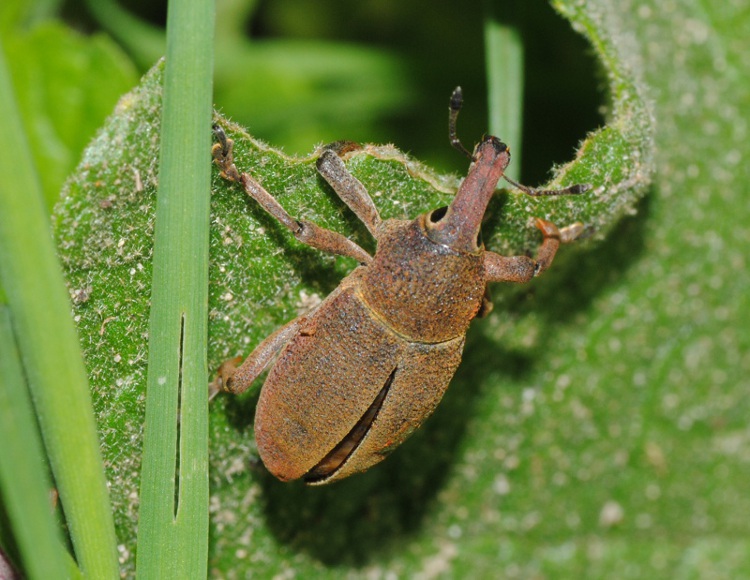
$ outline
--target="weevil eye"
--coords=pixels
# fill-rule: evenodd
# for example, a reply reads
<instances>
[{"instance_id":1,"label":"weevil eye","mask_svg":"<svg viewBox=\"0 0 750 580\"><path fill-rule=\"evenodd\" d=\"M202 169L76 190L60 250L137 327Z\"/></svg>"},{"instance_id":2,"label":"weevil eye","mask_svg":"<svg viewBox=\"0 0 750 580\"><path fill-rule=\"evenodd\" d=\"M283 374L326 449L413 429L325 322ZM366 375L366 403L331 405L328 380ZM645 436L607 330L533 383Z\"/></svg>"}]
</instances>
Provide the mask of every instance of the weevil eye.
<instances>
[{"instance_id":1,"label":"weevil eye","mask_svg":"<svg viewBox=\"0 0 750 580\"><path fill-rule=\"evenodd\" d=\"M432 211L429 215L429 219L431 223L436 223L440 221L446 214L449 206L445 206Z\"/></svg>"}]
</instances>

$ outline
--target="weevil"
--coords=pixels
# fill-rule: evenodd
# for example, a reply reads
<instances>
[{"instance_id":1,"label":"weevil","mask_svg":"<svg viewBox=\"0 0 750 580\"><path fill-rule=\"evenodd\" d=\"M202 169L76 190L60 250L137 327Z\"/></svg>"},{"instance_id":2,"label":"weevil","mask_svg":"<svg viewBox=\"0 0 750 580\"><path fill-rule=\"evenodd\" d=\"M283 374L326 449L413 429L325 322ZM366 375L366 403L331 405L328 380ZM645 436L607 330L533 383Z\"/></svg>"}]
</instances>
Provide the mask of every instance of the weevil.
<instances>
[{"instance_id":1,"label":"weevil","mask_svg":"<svg viewBox=\"0 0 750 580\"><path fill-rule=\"evenodd\" d=\"M245 191L303 243L323 251L354 258L361 264L316 308L281 327L258 345L239 367L228 364L217 381L221 389L239 395L273 362L260 394L255 417L255 435L261 460L272 474L284 482L301 478L310 485L328 483L371 468L410 436L436 408L460 362L469 323L492 308L487 293L488 282L527 282L549 267L561 243L572 241L581 232L581 223L560 230L551 222L537 218L536 225L544 237L535 259L524 255L507 257L484 249L479 230L488 204L510 160L510 149L495 136L485 136L470 154L461 144L456 133L456 120L463 98L459 87L451 97L449 123L450 143L470 157L472 165L449 206L426 213L413 220L382 219L365 187L347 169L335 146L324 148L316 163L318 173L363 223L378 243L374 257L345 236L292 216L248 173L240 173L233 162L232 143L218 126L213 127L218 141L211 150L224 178L242 185ZM588 186L575 186L561 190L534 190L507 180L528 195L581 194Z\"/></svg>"}]
</instances>

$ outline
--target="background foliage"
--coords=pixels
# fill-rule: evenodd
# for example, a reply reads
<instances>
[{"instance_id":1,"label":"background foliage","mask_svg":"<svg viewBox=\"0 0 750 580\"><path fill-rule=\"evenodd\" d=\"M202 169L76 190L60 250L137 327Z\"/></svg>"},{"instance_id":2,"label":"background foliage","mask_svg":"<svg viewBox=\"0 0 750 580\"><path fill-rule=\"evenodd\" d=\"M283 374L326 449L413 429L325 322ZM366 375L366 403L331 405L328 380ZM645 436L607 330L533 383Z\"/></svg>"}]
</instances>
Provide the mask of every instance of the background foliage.
<instances>
[{"instance_id":1,"label":"background foliage","mask_svg":"<svg viewBox=\"0 0 750 580\"><path fill-rule=\"evenodd\" d=\"M541 279L519 293L503 295L494 316L472 327L463 364L439 410L422 430L380 467L335 486L316 490L277 482L251 467L253 398L218 401L213 411L212 564L216 575L366 571L432 577L450 573L566 577L739 577L748 569L747 517L749 344L747 255L750 244L746 156L748 91L741 72L748 69L750 12L739 0L708 6L685 0L670 2L596 0L584 9L627 57L622 64L645 84L656 128L656 172L648 197L601 242L577 249ZM293 152L310 150L312 143L340 138L392 142L441 167L465 171L464 160L445 161L445 101L453 85L463 84L468 102L460 130L467 140L483 131L481 15L470 10L454 15L450 4L362 3L355 7L333 1L259 4L247 28L264 42L230 44L243 27L225 17L224 39L232 49L217 65L217 103L230 117L247 122L253 134ZM71 206L93 198L99 181L70 186L71 199L58 219L98 235L101 246L70 247L66 259L81 275L71 285L87 349L104 348L111 363L92 377L109 466L124 568L131 570L144 350L140 313L119 290L147 291L149 248L137 242L150 225L139 195L157 177L153 160L143 159L152 170L120 175L122 195L99 209L129 212L121 231L100 229L99 213ZM294 315L312 293L326 294L345 267L298 247L283 251L278 228L229 191L220 199L235 210L215 217L212 247L223 248L213 264L223 282L212 287L214 334L246 336L246 344L213 345L213 361L255 345L269 329ZM573 146L599 123L598 72L583 42L542 2L528 2L523 26L528 46L523 178L543 182L552 163L570 159ZM255 255L276 253L275 292L269 294L263 282L247 285L241 297L227 292L227 265L238 265L237 254ZM20 66L13 70L20 94L28 90L27 131L64 126L67 111L33 107L46 84L25 78ZM83 55L99 49L125 85L136 79L127 57L107 39L83 39L58 23L58 30ZM51 140L40 137L39 165L64 176L82 143L51 130L66 155L44 152ZM91 296L100 247L114 249L112 299L103 307ZM29 38L43 28L26 29L3 7L3 43L23 42L31 63L49 61ZM324 198L311 208L289 206L343 232L355 227L334 200ZM94 67L85 67L87 83L69 78L99 104L85 110L108 110L114 99ZM312 48L349 54L351 65L320 72L297 59ZM136 53L117 23L102 21L141 64L159 56ZM266 71L244 69L244 51L260 51L271 63ZM267 235L248 238L234 233L249 213ZM253 301L259 312L251 321L229 315L239 300ZM95 20L69 6L68 20L88 29ZM94 144L84 156L83 173L105 153ZM354 71L367 71L367 90L357 93ZM240 93L246 71L251 91ZM286 195L282 179L273 191ZM338 44L364 41L365 48Z\"/></svg>"}]
</instances>

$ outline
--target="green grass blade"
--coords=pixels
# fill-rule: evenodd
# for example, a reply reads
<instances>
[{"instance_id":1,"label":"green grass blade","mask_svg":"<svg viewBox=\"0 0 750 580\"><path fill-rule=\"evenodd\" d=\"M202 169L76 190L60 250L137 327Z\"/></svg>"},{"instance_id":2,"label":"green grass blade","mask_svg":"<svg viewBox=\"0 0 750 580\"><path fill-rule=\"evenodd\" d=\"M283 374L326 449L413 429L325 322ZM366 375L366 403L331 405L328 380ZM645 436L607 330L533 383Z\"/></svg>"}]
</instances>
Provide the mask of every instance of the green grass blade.
<instances>
[{"instance_id":1,"label":"green grass blade","mask_svg":"<svg viewBox=\"0 0 750 580\"><path fill-rule=\"evenodd\" d=\"M91 14L103 28L107 30L129 53L139 67L147 68L153 64L153 60L164 54L164 47L165 41L163 29L138 18L115 0L86 0L86 5Z\"/></svg>"},{"instance_id":2,"label":"green grass blade","mask_svg":"<svg viewBox=\"0 0 750 580\"><path fill-rule=\"evenodd\" d=\"M32 163L7 70L4 54L0 51L0 149L0 270L0 277L5 290L44 440L78 563L83 573L93 578L113 578L119 576L114 529L86 375L78 341L70 315L70 308L50 232L39 180Z\"/></svg>"},{"instance_id":3,"label":"green grass blade","mask_svg":"<svg viewBox=\"0 0 750 580\"><path fill-rule=\"evenodd\" d=\"M488 101L489 133L501 137L512 149L512 163L507 172L510 177L519 179L521 163L523 106L523 66L524 60L522 40L518 27L514 25L514 16L523 7L515 7L513 2L509 3L498 0L486 0L484 28L486 59L486 73L488 89Z\"/></svg>"},{"instance_id":4,"label":"green grass blade","mask_svg":"<svg viewBox=\"0 0 750 580\"><path fill-rule=\"evenodd\" d=\"M22 559L25 573L30 578L48 579L65 578L62 543L58 527L53 516L49 499L49 491L52 487L44 463L44 453L36 423L11 325L10 314L6 306L0 306L0 440L4 442L0 447L0 496L10 519Z\"/></svg>"},{"instance_id":5,"label":"green grass blade","mask_svg":"<svg viewBox=\"0 0 750 580\"><path fill-rule=\"evenodd\" d=\"M209 0L191 2L170 2L167 28L168 42L155 233L143 469L141 482L137 564L138 576L145 578L195 578L205 576L207 565L208 523L207 369L206 364L207 331L210 140L214 4Z\"/></svg>"}]
</instances>

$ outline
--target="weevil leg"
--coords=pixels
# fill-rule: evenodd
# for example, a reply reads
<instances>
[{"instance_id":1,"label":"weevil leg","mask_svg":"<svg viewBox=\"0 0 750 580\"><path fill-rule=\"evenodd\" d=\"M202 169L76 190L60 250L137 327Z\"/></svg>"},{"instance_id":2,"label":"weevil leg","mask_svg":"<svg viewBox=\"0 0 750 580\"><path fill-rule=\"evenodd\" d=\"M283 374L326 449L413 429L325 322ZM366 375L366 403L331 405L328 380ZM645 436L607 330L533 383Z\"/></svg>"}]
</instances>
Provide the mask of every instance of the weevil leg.
<instances>
[{"instance_id":1,"label":"weevil leg","mask_svg":"<svg viewBox=\"0 0 750 580\"><path fill-rule=\"evenodd\" d=\"M220 127L214 124L214 132L218 140L212 149L213 160L221 169L221 176L230 181L241 183L248 195L254 199L271 215L290 231L300 241L312 247L329 253L351 257L363 264L367 264L372 261L372 257L358 245L343 235L321 227L307 220L299 220L292 217L259 182L247 173L240 173L233 162L233 141L228 139Z\"/></svg>"},{"instance_id":2,"label":"weevil leg","mask_svg":"<svg viewBox=\"0 0 750 580\"><path fill-rule=\"evenodd\" d=\"M217 370L215 378L209 385L209 401L213 400L218 394L224 391L224 385L226 384L236 371L237 367L242 363L243 359L241 356L237 356L222 363Z\"/></svg>"},{"instance_id":3,"label":"weevil leg","mask_svg":"<svg viewBox=\"0 0 750 580\"><path fill-rule=\"evenodd\" d=\"M283 225L292 232L296 239L314 248L333 254L351 257L363 264L369 264L373 258L363 249L353 241L338 233L321 227L314 223L307 220L298 220L289 215L277 201L253 178L248 173L242 173L240 177L246 193L258 202L263 208Z\"/></svg>"},{"instance_id":4,"label":"weevil leg","mask_svg":"<svg viewBox=\"0 0 750 580\"><path fill-rule=\"evenodd\" d=\"M507 257L488 251L484 253L485 278L489 282L513 282L522 283L530 281L533 277L539 275L550 266L561 243L571 242L582 231L583 225L578 222L560 231L553 223L537 218L536 227L542 231L544 239L535 259L525 256L515 256Z\"/></svg>"},{"instance_id":5,"label":"weevil leg","mask_svg":"<svg viewBox=\"0 0 750 580\"><path fill-rule=\"evenodd\" d=\"M373 236L377 237L376 232L381 220L379 213L366 189L361 182L348 172L343 161L333 149L325 149L321 154L316 163L318 171L334 190L337 194L365 225Z\"/></svg>"},{"instance_id":6,"label":"weevil leg","mask_svg":"<svg viewBox=\"0 0 750 580\"><path fill-rule=\"evenodd\" d=\"M238 359L233 359L223 364L219 370L219 375L211 389L217 391L221 390L235 394L240 394L247 390L255 380L268 366L277 354L299 331L306 317L298 317L276 331L260 343L238 368L234 368Z\"/></svg>"}]
</instances>

